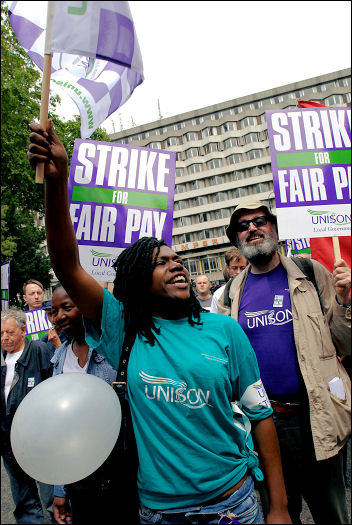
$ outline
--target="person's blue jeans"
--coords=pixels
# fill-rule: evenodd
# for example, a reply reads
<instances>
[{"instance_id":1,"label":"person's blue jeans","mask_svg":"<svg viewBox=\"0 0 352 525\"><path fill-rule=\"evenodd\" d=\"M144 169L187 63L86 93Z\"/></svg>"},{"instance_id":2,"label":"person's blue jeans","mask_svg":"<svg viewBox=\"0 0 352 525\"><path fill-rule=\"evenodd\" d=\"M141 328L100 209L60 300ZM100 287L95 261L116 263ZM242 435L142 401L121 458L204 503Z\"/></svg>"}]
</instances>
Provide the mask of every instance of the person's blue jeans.
<instances>
[{"instance_id":1,"label":"person's blue jeans","mask_svg":"<svg viewBox=\"0 0 352 525\"><path fill-rule=\"evenodd\" d=\"M51 518L50 523L54 524L56 522L53 516L53 511L52 507L53 499L53 486L36 481L25 473L20 467L14 458L10 454L3 457L3 463L9 477L12 496L14 502L15 508L13 513L17 523L29 525L44 524L43 506L48 511Z\"/></svg>"},{"instance_id":2,"label":"person's blue jeans","mask_svg":"<svg viewBox=\"0 0 352 525\"><path fill-rule=\"evenodd\" d=\"M159 511L150 509L141 504L140 507L140 521L141 525L159 524L168 525L211 525L240 523L244 524L251 523L262 524L264 523L254 488L254 484L252 479L249 475L246 482L237 491L230 495L227 499L213 505L205 506L194 506L176 509Z\"/></svg>"}]
</instances>

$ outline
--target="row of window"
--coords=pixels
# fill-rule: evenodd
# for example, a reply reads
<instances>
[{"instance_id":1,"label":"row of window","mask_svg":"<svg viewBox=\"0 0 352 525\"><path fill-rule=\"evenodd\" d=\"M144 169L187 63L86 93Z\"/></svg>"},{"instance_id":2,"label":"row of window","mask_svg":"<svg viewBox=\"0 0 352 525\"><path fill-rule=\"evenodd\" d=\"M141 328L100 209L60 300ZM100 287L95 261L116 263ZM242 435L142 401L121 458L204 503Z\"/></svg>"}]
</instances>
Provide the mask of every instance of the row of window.
<instances>
[{"instance_id":1,"label":"row of window","mask_svg":"<svg viewBox=\"0 0 352 525\"><path fill-rule=\"evenodd\" d=\"M208 187L212 187L216 185L242 180L247 178L254 177L271 173L271 164L265 164L251 168L224 173L184 183L177 183L175 189L175 194L202 189ZM191 166L203 166L200 164L195 164Z\"/></svg>"},{"instance_id":2,"label":"row of window","mask_svg":"<svg viewBox=\"0 0 352 525\"><path fill-rule=\"evenodd\" d=\"M183 264L188 269L190 276L194 279L199 275L217 272L223 271L222 270L226 264L224 256L216 255L208 255L195 258L184 259Z\"/></svg>"},{"instance_id":3,"label":"row of window","mask_svg":"<svg viewBox=\"0 0 352 525\"><path fill-rule=\"evenodd\" d=\"M305 97L314 100L311 96L306 96L315 93L322 93L333 87L346 87L350 86L350 79L348 77L325 83L323 83L292 92L284 93L276 96L223 110L173 124L167 127L159 128L135 135L120 140L121 143L126 143L134 141L144 140L150 136L160 135L174 130L179 130L184 128L189 125L197 125L209 120L215 121L227 115L236 115L248 110L253 110L272 105L284 102L286 100L294 100ZM348 97L345 95L332 95L337 97L335 102L328 100L332 97L322 100L315 100L326 105L342 104L351 102L351 96L349 92Z\"/></svg>"},{"instance_id":4,"label":"row of window","mask_svg":"<svg viewBox=\"0 0 352 525\"><path fill-rule=\"evenodd\" d=\"M241 170L238 170L224 174L218 175L211 177L212 180L217 181L215 184L221 184L226 182L242 180L243 179L265 174L267 173L271 173L271 164L263 164L263 165L245 169ZM187 168L181 167L176 168L176 178L181 177L188 174L194 174L202 172L207 170L207 165L200 163L190 164ZM193 189L200 189L197 187L193 187L188 189L190 190ZM179 194L180 193L187 190L178 190ZM197 180L193 182L196 184L200 181ZM180 183L176 187L180 186Z\"/></svg>"},{"instance_id":5,"label":"row of window","mask_svg":"<svg viewBox=\"0 0 352 525\"><path fill-rule=\"evenodd\" d=\"M239 137L232 137L222 142L210 142L204 145L204 150L205 154L235 147L243 146L255 142L267 140L268 136L267 129L260 132L252 132ZM192 140L195 141L201 140L208 136L215 136L224 132L224 128L228 128L227 131L231 129L232 130L237 131L236 122L230 122L223 125L219 128L206 128L200 132L192 132L187 134L188 136L192 135ZM151 148L157 149L166 148L183 144L185 143L184 137L170 137L163 142L153 142L147 145ZM248 117L246 120L247 125L257 124Z\"/></svg>"},{"instance_id":6,"label":"row of window","mask_svg":"<svg viewBox=\"0 0 352 525\"><path fill-rule=\"evenodd\" d=\"M174 207L175 211L183 210L194 207L207 205L210 204L249 196L250 195L269 191L273 189L272 182L261 182L263 183L254 184L249 186L236 188L221 192L217 192L212 194L199 196L192 198L182 200L175 202Z\"/></svg>"},{"instance_id":7,"label":"row of window","mask_svg":"<svg viewBox=\"0 0 352 525\"><path fill-rule=\"evenodd\" d=\"M174 227L180 227L189 226L215 220L230 218L231 214L231 208L223 208L223 209L197 214L190 216L186 216L178 218L173 220Z\"/></svg>"},{"instance_id":8,"label":"row of window","mask_svg":"<svg viewBox=\"0 0 352 525\"><path fill-rule=\"evenodd\" d=\"M261 149L253 149L247 152L239 153L235 153L228 156L224 158L218 158L212 159L204 164L206 167L206 169L214 169L219 168L223 166L235 164L251 160L258 159L267 155L270 155L269 148L263 148ZM201 156L202 156L202 149L198 147L194 147L189 149L184 152L176 152L176 160L179 161Z\"/></svg>"}]
</instances>

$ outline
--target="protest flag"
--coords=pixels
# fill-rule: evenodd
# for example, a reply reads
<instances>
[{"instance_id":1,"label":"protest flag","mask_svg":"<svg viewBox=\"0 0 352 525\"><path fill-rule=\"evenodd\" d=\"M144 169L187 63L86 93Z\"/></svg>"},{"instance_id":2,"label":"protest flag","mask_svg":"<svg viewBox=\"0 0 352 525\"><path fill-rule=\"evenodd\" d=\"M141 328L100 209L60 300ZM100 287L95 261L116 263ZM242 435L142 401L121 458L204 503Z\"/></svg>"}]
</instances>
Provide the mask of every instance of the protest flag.
<instances>
[{"instance_id":1,"label":"protest flag","mask_svg":"<svg viewBox=\"0 0 352 525\"><path fill-rule=\"evenodd\" d=\"M144 81L141 55L128 2L119 1L81 2L77 7L66 1L54 2L33 2L19 1L12 3L9 9L9 20L19 42L33 61L43 72L43 86L47 90L42 94L41 113L46 127L49 92L49 81L53 82L69 95L78 107L81 118L81 138L87 138L115 111L130 97L136 87Z\"/></svg>"},{"instance_id":2,"label":"protest flag","mask_svg":"<svg viewBox=\"0 0 352 525\"><path fill-rule=\"evenodd\" d=\"M297 103L297 107L300 108L320 107L327 107L324 105L316 102L310 101L306 101L302 99L298 99Z\"/></svg>"},{"instance_id":3,"label":"protest flag","mask_svg":"<svg viewBox=\"0 0 352 525\"><path fill-rule=\"evenodd\" d=\"M334 255L332 241L332 237L321 237L317 238L310 238L311 255L312 259L316 260L319 262L332 273L334 264ZM339 244L341 253L341 257L348 265L351 269L351 236L343 236L339 238Z\"/></svg>"},{"instance_id":4,"label":"protest flag","mask_svg":"<svg viewBox=\"0 0 352 525\"><path fill-rule=\"evenodd\" d=\"M327 243L324 239L329 239L331 238L316 238L313 243L314 245L314 252L321 254L327 250L331 249L331 242ZM332 238L332 244L335 260L341 259L341 250L339 237L334 236ZM298 99L297 104L298 108L323 107L327 107L325 105L312 101L306 101L302 99ZM312 254L312 258L316 258L313 255L313 249L311 243ZM326 260L330 260L332 258L328 256ZM318 245L321 240L321 246ZM351 246L351 242L349 242L349 246Z\"/></svg>"}]
</instances>

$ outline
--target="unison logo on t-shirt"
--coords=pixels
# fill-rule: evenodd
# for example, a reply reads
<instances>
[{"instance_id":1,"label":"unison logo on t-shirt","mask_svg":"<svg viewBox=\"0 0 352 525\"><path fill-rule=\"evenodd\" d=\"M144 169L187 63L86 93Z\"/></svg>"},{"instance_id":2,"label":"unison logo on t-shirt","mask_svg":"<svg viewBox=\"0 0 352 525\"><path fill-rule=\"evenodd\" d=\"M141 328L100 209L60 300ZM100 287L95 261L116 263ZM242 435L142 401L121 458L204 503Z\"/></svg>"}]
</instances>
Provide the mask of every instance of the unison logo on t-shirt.
<instances>
[{"instance_id":1,"label":"unison logo on t-shirt","mask_svg":"<svg viewBox=\"0 0 352 525\"><path fill-rule=\"evenodd\" d=\"M292 314L291 310L287 309L278 310L264 310L252 312L244 312L246 319L247 323L247 327L250 329L272 325L283 325L292 322Z\"/></svg>"},{"instance_id":2,"label":"unison logo on t-shirt","mask_svg":"<svg viewBox=\"0 0 352 525\"><path fill-rule=\"evenodd\" d=\"M148 384L145 385L145 395L148 399L160 402L175 403L179 403L193 409L201 408L209 404L210 391L208 389L205 393L201 388L187 388L187 383L183 381L179 381L168 378L153 376L151 376L142 371L139 374L143 381Z\"/></svg>"}]
</instances>

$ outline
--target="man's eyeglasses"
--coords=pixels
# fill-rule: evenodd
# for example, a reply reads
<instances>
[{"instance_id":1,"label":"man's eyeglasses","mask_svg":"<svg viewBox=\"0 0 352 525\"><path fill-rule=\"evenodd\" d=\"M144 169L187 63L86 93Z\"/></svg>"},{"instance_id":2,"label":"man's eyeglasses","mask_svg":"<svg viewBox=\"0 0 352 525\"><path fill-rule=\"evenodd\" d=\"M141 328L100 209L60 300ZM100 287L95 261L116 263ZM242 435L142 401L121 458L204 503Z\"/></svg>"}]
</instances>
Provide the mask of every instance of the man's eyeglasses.
<instances>
[{"instance_id":1,"label":"man's eyeglasses","mask_svg":"<svg viewBox=\"0 0 352 525\"><path fill-rule=\"evenodd\" d=\"M269 219L265 216L257 216L259 217L255 217L250 220L243 220L237 223L236 226L236 231L238 232L242 232L248 230L251 222L256 228L266 225Z\"/></svg>"}]
</instances>

